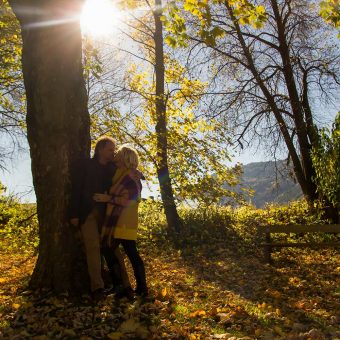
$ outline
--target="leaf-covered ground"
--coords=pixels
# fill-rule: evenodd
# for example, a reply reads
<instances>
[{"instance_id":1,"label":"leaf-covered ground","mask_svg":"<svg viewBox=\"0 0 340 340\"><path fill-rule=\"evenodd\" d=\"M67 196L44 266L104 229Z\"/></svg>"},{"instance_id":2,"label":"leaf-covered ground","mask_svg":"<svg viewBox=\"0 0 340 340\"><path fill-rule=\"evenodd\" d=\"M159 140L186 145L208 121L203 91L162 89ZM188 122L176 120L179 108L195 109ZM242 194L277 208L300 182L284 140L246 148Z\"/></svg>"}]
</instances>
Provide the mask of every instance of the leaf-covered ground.
<instances>
[{"instance_id":1,"label":"leaf-covered ground","mask_svg":"<svg viewBox=\"0 0 340 340\"><path fill-rule=\"evenodd\" d=\"M140 239L140 247L146 266L149 284L155 301L143 302L137 299L133 302L123 301L117 303L112 295L94 307L85 296L82 304L75 303L66 296L57 296L27 291L27 283L35 261L35 256L12 251L2 251L0 265L0 337L13 339L162 339L340 339L339 320L339 302L340 292L338 287L340 270L339 256L335 250L285 249L273 255L274 265L264 264L261 250L254 245L254 216L242 218L231 216L222 221L220 217L214 222L213 217L202 216L208 220L207 225L196 225L194 216L186 217L185 230L176 245L159 230L152 233L144 231Z\"/></svg>"}]
</instances>

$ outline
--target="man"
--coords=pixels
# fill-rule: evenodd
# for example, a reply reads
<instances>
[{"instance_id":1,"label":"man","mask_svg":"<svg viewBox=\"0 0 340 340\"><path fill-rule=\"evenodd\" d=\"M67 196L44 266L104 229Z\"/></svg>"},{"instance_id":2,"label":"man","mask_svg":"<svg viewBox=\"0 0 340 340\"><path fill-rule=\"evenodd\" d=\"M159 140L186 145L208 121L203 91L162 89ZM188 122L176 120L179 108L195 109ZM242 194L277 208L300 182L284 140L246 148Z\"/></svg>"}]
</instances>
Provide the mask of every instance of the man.
<instances>
[{"instance_id":1,"label":"man","mask_svg":"<svg viewBox=\"0 0 340 340\"><path fill-rule=\"evenodd\" d=\"M104 297L104 283L102 277L102 271L100 247L100 229L102 225L105 214L106 204L94 201L92 196L96 193L106 193L111 185L112 178L116 170L116 168L113 162L115 151L115 140L110 137L102 137L96 144L93 158L84 160L77 163L72 172L72 186L70 208L70 224L80 227L86 254L87 266L90 279L91 290L94 300L97 301ZM115 257L108 254L104 254L112 279L114 285L120 284L122 279L124 288L128 288L127 291L132 291L122 256L118 248ZM115 259L119 260L118 264Z\"/></svg>"}]
</instances>

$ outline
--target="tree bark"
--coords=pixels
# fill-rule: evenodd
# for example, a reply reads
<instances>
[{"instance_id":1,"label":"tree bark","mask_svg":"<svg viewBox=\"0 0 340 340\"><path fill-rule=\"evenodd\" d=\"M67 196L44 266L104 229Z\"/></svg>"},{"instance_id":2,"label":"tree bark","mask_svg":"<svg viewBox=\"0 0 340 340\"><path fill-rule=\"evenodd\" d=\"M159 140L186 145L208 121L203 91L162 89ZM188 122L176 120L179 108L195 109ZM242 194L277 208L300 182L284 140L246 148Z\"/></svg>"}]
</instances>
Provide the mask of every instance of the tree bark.
<instances>
[{"instance_id":1,"label":"tree bark","mask_svg":"<svg viewBox=\"0 0 340 340\"><path fill-rule=\"evenodd\" d=\"M283 137L293 163L293 167L296 178L299 184L304 195L308 197L309 190L309 186L306 180L302 165L299 156L284 120L279 109L276 104L274 98L267 87L265 83L262 79L257 69L252 55L247 46L241 31L238 21L235 17L232 10L231 6L227 5L227 9L230 16L233 22L237 35L239 41L242 48L248 64L248 68L252 73L258 85L265 97L269 106L274 114L276 120L279 126L280 131Z\"/></svg>"},{"instance_id":2,"label":"tree bark","mask_svg":"<svg viewBox=\"0 0 340 340\"><path fill-rule=\"evenodd\" d=\"M155 41L155 62L156 84L156 128L155 126L157 142L157 160L158 164L157 168L157 172L163 204L169 229L176 232L180 231L181 222L177 210L174 198L168 164L167 143L167 123L166 112L165 89L165 69L164 62L163 39L163 25L161 20L162 10L162 0L156 0L155 4L156 8L154 12L155 26L154 43Z\"/></svg>"},{"instance_id":3,"label":"tree bark","mask_svg":"<svg viewBox=\"0 0 340 340\"><path fill-rule=\"evenodd\" d=\"M279 52L282 58L283 74L285 78L285 82L288 92L291 106L295 123L303 169L306 183L306 188L304 191L306 198L311 202L315 201L318 197L316 190L316 186L312 179L315 175L315 171L313 167L311 156L311 145L308 140L308 132L306 122L304 118L303 104L300 100L294 76L293 68L291 63L290 52L286 37L284 24L277 1L278 0L271 0L271 3L276 22L279 42Z\"/></svg>"},{"instance_id":4,"label":"tree bark","mask_svg":"<svg viewBox=\"0 0 340 340\"><path fill-rule=\"evenodd\" d=\"M22 63L27 102L27 134L30 150L33 180L37 201L40 243L38 259L30 282L31 288L48 288L58 293L86 287L87 272L85 262L80 260L80 247L69 225L67 216L70 181L70 166L77 159L89 156L90 147L89 118L87 107L87 98L83 76L81 35L78 17L82 4L81 0L24 0L11 0L10 4L20 23L23 43Z\"/></svg>"},{"instance_id":5,"label":"tree bark","mask_svg":"<svg viewBox=\"0 0 340 340\"><path fill-rule=\"evenodd\" d=\"M265 82L256 68L253 56L246 43L238 21L234 16L232 7L227 4L226 6L229 14L232 20L244 55L247 61L247 67L252 73L258 86L264 95L269 106L274 114L276 120L292 160L295 175L303 193L307 200L311 203L317 199L316 186L313 181L314 170L311 159L311 146L308 140L308 131L304 117L303 105L300 100L296 85L292 66L290 60L289 51L284 32L283 23L281 19L279 10L277 6L277 2L274 0L271 2L275 16L275 20L277 27L279 44L277 48L281 56L283 73L288 92L294 120L294 124L298 139L299 148L297 149L290 135L285 122L279 109L276 104L275 99L272 95Z\"/></svg>"}]
</instances>

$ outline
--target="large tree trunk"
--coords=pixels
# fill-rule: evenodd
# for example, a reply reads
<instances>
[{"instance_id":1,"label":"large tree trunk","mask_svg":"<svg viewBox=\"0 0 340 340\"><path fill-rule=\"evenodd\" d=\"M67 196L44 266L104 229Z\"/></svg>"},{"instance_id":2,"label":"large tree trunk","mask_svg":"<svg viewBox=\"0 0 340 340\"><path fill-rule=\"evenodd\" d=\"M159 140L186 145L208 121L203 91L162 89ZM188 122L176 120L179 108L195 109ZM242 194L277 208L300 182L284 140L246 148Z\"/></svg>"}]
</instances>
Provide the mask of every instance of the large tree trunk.
<instances>
[{"instance_id":1,"label":"large tree trunk","mask_svg":"<svg viewBox=\"0 0 340 340\"><path fill-rule=\"evenodd\" d=\"M22 62L27 101L27 131L31 157L33 181L36 194L40 236L39 255L30 283L32 288L47 288L57 292L72 291L77 285L86 287L86 273L85 262L75 263L79 259L80 247L75 240L74 235L67 221L67 214L70 180L70 166L76 159L88 156L90 149L89 118L87 107L87 98L83 77L81 36L79 20L76 19L81 9L82 1L78 0L24 0L12 0L10 3L21 25L23 45ZM74 267L79 267L75 272Z\"/></svg>"},{"instance_id":2,"label":"large tree trunk","mask_svg":"<svg viewBox=\"0 0 340 340\"><path fill-rule=\"evenodd\" d=\"M157 150L157 162L158 160L157 172L163 204L169 229L179 232L181 223L176 207L169 171L167 149L167 123L166 114L165 91L165 73L163 43L163 25L161 20L162 10L162 0L156 0L156 10L154 11L155 25L155 34L154 38L155 46L155 62L156 84L156 120Z\"/></svg>"}]
</instances>

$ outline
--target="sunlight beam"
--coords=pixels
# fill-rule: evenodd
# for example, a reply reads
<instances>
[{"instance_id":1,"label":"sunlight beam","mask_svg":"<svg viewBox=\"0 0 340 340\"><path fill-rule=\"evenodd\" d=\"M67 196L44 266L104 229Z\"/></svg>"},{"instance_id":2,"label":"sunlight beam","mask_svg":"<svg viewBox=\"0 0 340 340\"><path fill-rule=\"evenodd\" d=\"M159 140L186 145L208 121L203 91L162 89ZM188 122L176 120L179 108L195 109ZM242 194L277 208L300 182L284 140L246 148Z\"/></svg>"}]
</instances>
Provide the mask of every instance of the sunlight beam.
<instances>
[{"instance_id":1,"label":"sunlight beam","mask_svg":"<svg viewBox=\"0 0 340 340\"><path fill-rule=\"evenodd\" d=\"M112 1L106 0L86 0L81 15L80 21L83 34L87 35L91 35L95 37L107 35L111 34L117 30L122 17L122 12L114 5Z\"/></svg>"}]
</instances>

